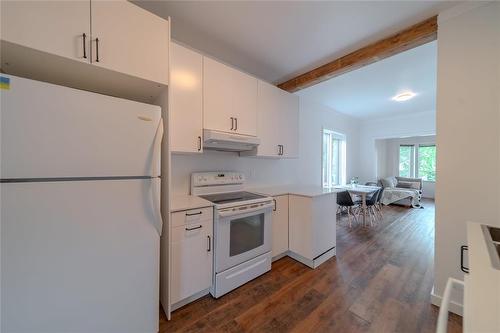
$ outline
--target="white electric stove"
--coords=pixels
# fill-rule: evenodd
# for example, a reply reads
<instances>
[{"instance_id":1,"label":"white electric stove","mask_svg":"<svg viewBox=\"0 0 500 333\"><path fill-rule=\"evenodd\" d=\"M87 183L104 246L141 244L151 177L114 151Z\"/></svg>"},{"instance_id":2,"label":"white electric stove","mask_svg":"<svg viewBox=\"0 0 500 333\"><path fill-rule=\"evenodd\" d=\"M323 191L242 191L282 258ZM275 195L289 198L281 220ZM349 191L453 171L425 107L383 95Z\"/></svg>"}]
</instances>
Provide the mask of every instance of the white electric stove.
<instances>
[{"instance_id":1,"label":"white electric stove","mask_svg":"<svg viewBox=\"0 0 500 333\"><path fill-rule=\"evenodd\" d=\"M217 298L270 270L271 264L272 221L271 217L273 206L273 198L244 190L245 180L244 174L236 172L206 172L202 173L193 173L191 179L191 194L199 196L215 204L214 209L214 276L211 294Z\"/></svg>"}]
</instances>

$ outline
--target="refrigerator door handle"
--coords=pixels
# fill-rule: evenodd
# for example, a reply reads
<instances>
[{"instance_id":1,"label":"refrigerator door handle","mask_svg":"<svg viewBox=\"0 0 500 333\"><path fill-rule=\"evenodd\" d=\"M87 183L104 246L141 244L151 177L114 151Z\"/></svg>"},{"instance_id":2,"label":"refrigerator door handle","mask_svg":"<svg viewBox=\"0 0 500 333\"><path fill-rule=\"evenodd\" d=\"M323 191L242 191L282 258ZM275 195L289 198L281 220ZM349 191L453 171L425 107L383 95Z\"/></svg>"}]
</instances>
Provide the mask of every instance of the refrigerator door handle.
<instances>
[{"instance_id":1,"label":"refrigerator door handle","mask_svg":"<svg viewBox=\"0 0 500 333\"><path fill-rule=\"evenodd\" d=\"M155 179L153 178L151 182L152 189L151 194L152 192L152 200L155 218L155 222L154 225L160 237L162 234L163 223L161 211L161 183L159 179Z\"/></svg>"},{"instance_id":2,"label":"refrigerator door handle","mask_svg":"<svg viewBox=\"0 0 500 333\"><path fill-rule=\"evenodd\" d=\"M152 177L156 177L162 173L158 169L160 163L161 151L161 146L163 135L164 130L163 125L163 118L160 118L159 123L154 139L152 155L152 159L151 161L152 165L151 167Z\"/></svg>"},{"instance_id":3,"label":"refrigerator door handle","mask_svg":"<svg viewBox=\"0 0 500 333\"><path fill-rule=\"evenodd\" d=\"M161 182L157 179L153 178L151 181L152 191L152 200L155 217L155 227L160 237L161 236L163 224L160 204L161 200ZM152 177L156 177L156 175L160 175L158 168L160 162L161 152L161 146L163 135L164 130L163 125L163 118L160 118L157 130L155 136L153 145L152 168Z\"/></svg>"}]
</instances>

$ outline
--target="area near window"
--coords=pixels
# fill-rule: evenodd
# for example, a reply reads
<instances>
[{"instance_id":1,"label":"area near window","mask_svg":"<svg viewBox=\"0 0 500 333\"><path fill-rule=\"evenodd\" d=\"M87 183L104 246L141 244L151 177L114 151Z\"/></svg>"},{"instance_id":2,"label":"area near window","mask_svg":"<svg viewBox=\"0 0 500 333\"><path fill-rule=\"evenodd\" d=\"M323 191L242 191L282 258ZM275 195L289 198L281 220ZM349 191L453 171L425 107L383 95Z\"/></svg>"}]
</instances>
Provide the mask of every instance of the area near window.
<instances>
[{"instance_id":1,"label":"area near window","mask_svg":"<svg viewBox=\"0 0 500 333\"><path fill-rule=\"evenodd\" d=\"M327 129L323 129L322 157L322 179L323 187L330 187L341 184L345 184L346 174L346 140L345 135Z\"/></svg>"},{"instance_id":2,"label":"area near window","mask_svg":"<svg viewBox=\"0 0 500 333\"><path fill-rule=\"evenodd\" d=\"M400 145L399 150L399 176L406 177L414 177L421 178L425 181L436 181L436 146L433 144L420 144L418 145Z\"/></svg>"}]
</instances>

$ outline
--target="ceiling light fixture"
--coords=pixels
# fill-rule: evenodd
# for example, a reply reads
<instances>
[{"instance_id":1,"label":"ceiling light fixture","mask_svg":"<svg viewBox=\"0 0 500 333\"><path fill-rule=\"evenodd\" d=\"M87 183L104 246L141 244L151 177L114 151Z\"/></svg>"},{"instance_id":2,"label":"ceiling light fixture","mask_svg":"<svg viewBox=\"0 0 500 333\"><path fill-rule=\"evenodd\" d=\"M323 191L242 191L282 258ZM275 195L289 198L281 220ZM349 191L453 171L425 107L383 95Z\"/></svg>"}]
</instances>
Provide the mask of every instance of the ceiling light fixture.
<instances>
[{"instance_id":1,"label":"ceiling light fixture","mask_svg":"<svg viewBox=\"0 0 500 333\"><path fill-rule=\"evenodd\" d=\"M407 101L408 100L416 96L417 94L411 91L405 91L400 93L399 93L393 97L392 96L392 100L399 102Z\"/></svg>"}]
</instances>

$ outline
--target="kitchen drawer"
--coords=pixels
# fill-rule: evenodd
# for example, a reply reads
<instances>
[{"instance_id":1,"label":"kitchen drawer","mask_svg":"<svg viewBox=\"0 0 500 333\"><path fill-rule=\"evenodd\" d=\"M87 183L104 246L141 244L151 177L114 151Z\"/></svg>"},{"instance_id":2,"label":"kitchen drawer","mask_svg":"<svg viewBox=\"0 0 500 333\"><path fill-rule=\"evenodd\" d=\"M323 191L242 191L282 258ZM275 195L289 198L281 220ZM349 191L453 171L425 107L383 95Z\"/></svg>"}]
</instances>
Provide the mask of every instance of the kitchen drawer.
<instances>
[{"instance_id":1,"label":"kitchen drawer","mask_svg":"<svg viewBox=\"0 0 500 333\"><path fill-rule=\"evenodd\" d=\"M195 237L201 234L207 234L211 235L213 232L213 225L212 220L203 220L205 221L200 221L187 224L172 228L172 242L177 242L185 240L190 238Z\"/></svg>"},{"instance_id":2,"label":"kitchen drawer","mask_svg":"<svg viewBox=\"0 0 500 333\"><path fill-rule=\"evenodd\" d=\"M186 225L199 223L203 221L212 221L213 217L213 207L207 207L205 208L195 209L177 212L171 214L172 220L172 227L177 227Z\"/></svg>"}]
</instances>

